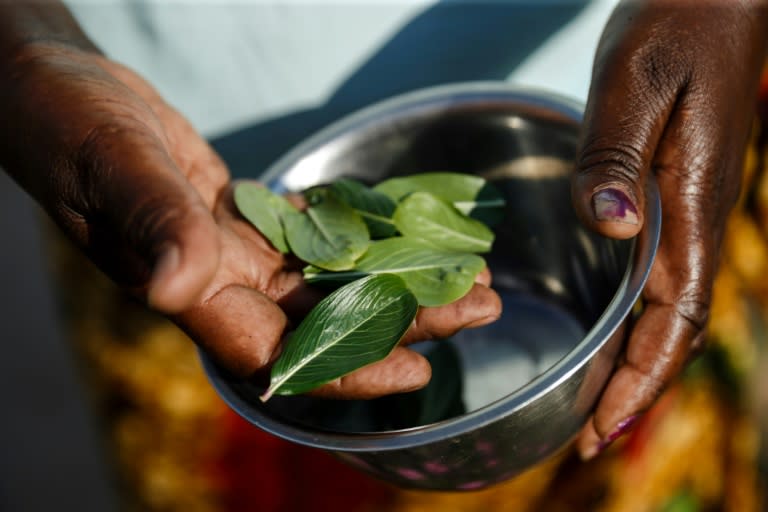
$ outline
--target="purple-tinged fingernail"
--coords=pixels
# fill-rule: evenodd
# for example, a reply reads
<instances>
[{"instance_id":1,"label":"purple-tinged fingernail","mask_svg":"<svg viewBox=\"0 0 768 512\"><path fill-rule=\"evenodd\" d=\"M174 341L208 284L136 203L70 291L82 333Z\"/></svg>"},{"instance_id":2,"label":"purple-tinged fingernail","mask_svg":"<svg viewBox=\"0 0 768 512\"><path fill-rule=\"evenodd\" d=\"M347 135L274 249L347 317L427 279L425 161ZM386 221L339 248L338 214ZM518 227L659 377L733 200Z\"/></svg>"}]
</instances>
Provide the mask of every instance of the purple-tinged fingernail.
<instances>
[{"instance_id":1,"label":"purple-tinged fingernail","mask_svg":"<svg viewBox=\"0 0 768 512\"><path fill-rule=\"evenodd\" d=\"M620 437L628 432L633 427L639 416L637 415L633 415L619 422L613 432L604 439L599 442L597 448L597 454L604 450Z\"/></svg>"},{"instance_id":2,"label":"purple-tinged fingernail","mask_svg":"<svg viewBox=\"0 0 768 512\"><path fill-rule=\"evenodd\" d=\"M618 222L630 224L637 224L638 220L637 209L635 205L623 191L613 188L606 188L595 193L592 198L592 206L596 220L605 221Z\"/></svg>"},{"instance_id":3,"label":"purple-tinged fingernail","mask_svg":"<svg viewBox=\"0 0 768 512\"><path fill-rule=\"evenodd\" d=\"M613 443L607 440L601 440L597 445L596 447L595 454L596 455L601 453Z\"/></svg>"},{"instance_id":4,"label":"purple-tinged fingernail","mask_svg":"<svg viewBox=\"0 0 768 512\"><path fill-rule=\"evenodd\" d=\"M612 442L628 432L635 424L639 417L638 415L633 415L621 421L617 424L616 428L608 437L609 442Z\"/></svg>"}]
</instances>

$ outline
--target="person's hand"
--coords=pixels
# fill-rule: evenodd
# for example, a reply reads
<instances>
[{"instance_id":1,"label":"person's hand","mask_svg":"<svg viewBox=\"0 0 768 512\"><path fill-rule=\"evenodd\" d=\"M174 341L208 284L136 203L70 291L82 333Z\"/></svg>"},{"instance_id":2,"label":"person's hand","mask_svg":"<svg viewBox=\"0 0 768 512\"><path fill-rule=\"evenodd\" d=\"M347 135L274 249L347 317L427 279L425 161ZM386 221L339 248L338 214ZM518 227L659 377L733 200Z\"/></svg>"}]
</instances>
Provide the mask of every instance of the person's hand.
<instances>
[{"instance_id":1,"label":"person's hand","mask_svg":"<svg viewBox=\"0 0 768 512\"><path fill-rule=\"evenodd\" d=\"M0 164L38 201L71 239L111 278L158 311L170 316L220 363L236 374L249 375L270 365L285 334L319 297L303 283L299 265L287 260L234 211L228 172L222 161L181 115L172 109L151 86L132 71L93 52L79 50L60 44L34 43L26 45L1 67L6 72L0 85L0 116L3 120L0 147ZM368 397L420 388L431 378L429 364L420 354L401 346L385 359L325 386L318 393L348 397ZM439 308L421 308L405 342L452 335L457 329L489 323L500 315L500 298L488 287L489 275L486 271L468 295L454 304Z\"/></svg>"},{"instance_id":2,"label":"person's hand","mask_svg":"<svg viewBox=\"0 0 768 512\"><path fill-rule=\"evenodd\" d=\"M662 391L702 346L720 245L727 216L739 193L742 157L749 134L768 27L765 3L756 1L660 0L620 4L607 24L597 52L584 123L582 144L573 185L574 206L583 222L596 231L612 238L633 237L643 227L644 185L649 176L655 176L660 189L663 219L660 246L643 296L645 308L630 333L624 356L617 366L576 445L583 458L591 458L628 429L637 417L650 407Z\"/></svg>"}]
</instances>

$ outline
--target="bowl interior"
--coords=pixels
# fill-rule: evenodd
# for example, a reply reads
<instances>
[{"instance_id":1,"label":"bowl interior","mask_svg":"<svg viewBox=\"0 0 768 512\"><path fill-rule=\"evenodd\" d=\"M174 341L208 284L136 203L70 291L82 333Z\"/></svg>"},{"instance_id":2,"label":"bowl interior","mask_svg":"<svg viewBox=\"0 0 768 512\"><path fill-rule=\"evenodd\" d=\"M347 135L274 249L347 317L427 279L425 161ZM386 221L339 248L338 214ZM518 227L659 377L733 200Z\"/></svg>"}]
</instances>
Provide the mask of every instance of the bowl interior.
<instances>
[{"instance_id":1,"label":"bowl interior","mask_svg":"<svg viewBox=\"0 0 768 512\"><path fill-rule=\"evenodd\" d=\"M576 219L570 201L570 177L577 144L580 115L577 108L553 111L530 97L486 94L482 96L444 95L433 100L415 97L408 101L382 105L332 127L298 148L275 165L267 177L269 186L279 191L298 190L345 176L373 184L389 177L429 171L469 172L485 177L505 195L506 203L503 221L496 226L494 250L486 257L493 276L493 287L502 297L504 312L500 320L484 328L465 330L448 340L421 343L413 347L427 355L433 367L433 379L425 390L368 401L331 401L304 397L273 397L266 405L259 402L260 387L249 381L226 380L227 391L274 422L310 430L340 433L378 433L417 429L472 413L511 396L550 370L582 341L615 296L630 261L633 243L612 241L589 232Z\"/></svg>"}]
</instances>

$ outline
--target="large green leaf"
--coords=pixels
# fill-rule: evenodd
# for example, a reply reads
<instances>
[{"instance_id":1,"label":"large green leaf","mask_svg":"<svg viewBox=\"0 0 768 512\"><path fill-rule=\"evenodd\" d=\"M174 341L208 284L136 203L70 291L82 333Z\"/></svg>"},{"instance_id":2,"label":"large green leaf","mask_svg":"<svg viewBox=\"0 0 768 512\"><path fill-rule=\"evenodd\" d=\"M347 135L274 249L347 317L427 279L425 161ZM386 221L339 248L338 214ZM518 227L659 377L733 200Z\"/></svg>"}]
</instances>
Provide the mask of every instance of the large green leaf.
<instances>
[{"instance_id":1,"label":"large green leaf","mask_svg":"<svg viewBox=\"0 0 768 512\"><path fill-rule=\"evenodd\" d=\"M284 231L281 219L288 215L299 212L287 200L264 187L251 182L243 182L236 185L234 192L234 202L241 214L260 231L262 235L270 241L274 247L283 253L289 253L289 248L285 239Z\"/></svg>"},{"instance_id":2,"label":"large green leaf","mask_svg":"<svg viewBox=\"0 0 768 512\"><path fill-rule=\"evenodd\" d=\"M470 174L445 172L432 172L392 178L375 185L374 190L384 194L398 202L414 192L428 192L445 201L452 204L456 209L465 214L490 225L494 225L500 221L503 216L504 199L499 190L486 180L478 176Z\"/></svg>"},{"instance_id":3,"label":"large green leaf","mask_svg":"<svg viewBox=\"0 0 768 512\"><path fill-rule=\"evenodd\" d=\"M274 394L293 394L304 393L371 363L384 359L395 347L409 327L415 316L418 308L416 298L407 288L401 278L390 274L381 274L367 277L353 282L337 290L324 299L308 314L288 340L281 355L272 368L269 388L262 397L264 401Z\"/></svg>"},{"instance_id":4,"label":"large green leaf","mask_svg":"<svg viewBox=\"0 0 768 512\"><path fill-rule=\"evenodd\" d=\"M372 238L385 238L396 235L395 227L391 218L396 206L394 201L386 195L371 189L356 180L342 178L333 182L330 186L340 199L352 207L362 216L368 227Z\"/></svg>"},{"instance_id":5,"label":"large green leaf","mask_svg":"<svg viewBox=\"0 0 768 512\"><path fill-rule=\"evenodd\" d=\"M437 306L450 303L463 297L472 287L476 276L486 266L483 258L474 254L442 250L422 241L406 237L396 237L372 242L367 251L356 263L354 269L346 272L323 272L319 269L311 267L305 269L305 281L312 283L322 283L337 284L354 280L370 274L390 273L401 277L422 306Z\"/></svg>"},{"instance_id":6,"label":"large green leaf","mask_svg":"<svg viewBox=\"0 0 768 512\"><path fill-rule=\"evenodd\" d=\"M286 239L293 253L305 262L327 270L346 270L352 268L356 259L365 252L370 241L369 233L365 223L358 213L326 189L312 189L305 194L309 205L305 212L289 214L283 219Z\"/></svg>"},{"instance_id":7,"label":"large green leaf","mask_svg":"<svg viewBox=\"0 0 768 512\"><path fill-rule=\"evenodd\" d=\"M483 223L467 217L459 212L452 206L429 193L421 192L414 192L406 197L398 206L393 217L397 229L405 236L421 239L447 250L482 253L490 251L494 236L493 232Z\"/></svg>"}]
</instances>

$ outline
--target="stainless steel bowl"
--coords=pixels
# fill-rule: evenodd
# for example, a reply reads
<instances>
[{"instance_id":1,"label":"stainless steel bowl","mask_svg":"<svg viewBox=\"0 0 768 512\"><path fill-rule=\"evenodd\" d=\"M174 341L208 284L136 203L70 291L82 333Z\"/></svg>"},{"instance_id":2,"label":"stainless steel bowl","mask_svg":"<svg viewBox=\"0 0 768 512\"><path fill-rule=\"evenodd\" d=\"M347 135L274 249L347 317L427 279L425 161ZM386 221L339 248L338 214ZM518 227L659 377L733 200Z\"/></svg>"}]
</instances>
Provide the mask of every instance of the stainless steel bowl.
<instances>
[{"instance_id":1,"label":"stainless steel bowl","mask_svg":"<svg viewBox=\"0 0 768 512\"><path fill-rule=\"evenodd\" d=\"M479 174L491 180L506 196L505 220L496 228L496 241L488 262L505 309L501 319L488 327L463 332L448 342L426 343L420 348L434 358L433 386L428 391L365 402L320 400L306 397L275 397L264 405L257 399L262 390L252 382L232 378L203 355L204 365L215 388L234 410L258 427L290 441L331 451L357 468L401 486L444 490L477 489L510 478L555 453L574 438L589 416L611 372L624 340L624 327L648 275L659 240L660 206L654 181L648 183L645 231L634 240L618 242L585 231L572 211L569 181L575 156L582 109L577 103L545 92L515 88L505 84L469 83L427 89L380 103L328 127L290 152L269 170L264 180L276 191L299 190L343 176L374 183L388 177L426 171L455 171Z\"/></svg>"}]
</instances>

